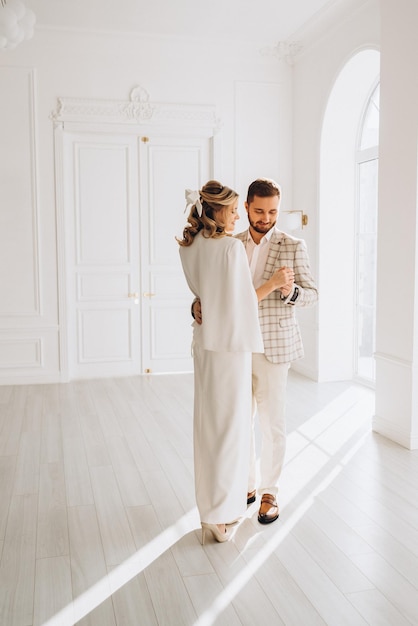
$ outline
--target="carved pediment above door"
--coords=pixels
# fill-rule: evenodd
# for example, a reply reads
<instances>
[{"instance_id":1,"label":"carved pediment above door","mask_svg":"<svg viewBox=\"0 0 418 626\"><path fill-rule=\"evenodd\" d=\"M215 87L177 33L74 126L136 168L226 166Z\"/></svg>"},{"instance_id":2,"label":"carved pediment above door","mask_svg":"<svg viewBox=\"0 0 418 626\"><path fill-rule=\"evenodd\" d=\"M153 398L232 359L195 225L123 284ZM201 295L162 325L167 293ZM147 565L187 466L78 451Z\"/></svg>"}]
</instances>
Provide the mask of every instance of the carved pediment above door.
<instances>
[{"instance_id":1,"label":"carved pediment above door","mask_svg":"<svg viewBox=\"0 0 418 626\"><path fill-rule=\"evenodd\" d=\"M161 126L168 126L179 125L183 128L191 128L210 129L212 135L220 129L220 122L216 115L215 105L163 103L151 101L147 90L140 85L136 85L130 92L128 100L86 99L81 98L61 97L57 98L57 105L50 115L51 120L58 125L68 122L74 122L106 124Z\"/></svg>"}]
</instances>

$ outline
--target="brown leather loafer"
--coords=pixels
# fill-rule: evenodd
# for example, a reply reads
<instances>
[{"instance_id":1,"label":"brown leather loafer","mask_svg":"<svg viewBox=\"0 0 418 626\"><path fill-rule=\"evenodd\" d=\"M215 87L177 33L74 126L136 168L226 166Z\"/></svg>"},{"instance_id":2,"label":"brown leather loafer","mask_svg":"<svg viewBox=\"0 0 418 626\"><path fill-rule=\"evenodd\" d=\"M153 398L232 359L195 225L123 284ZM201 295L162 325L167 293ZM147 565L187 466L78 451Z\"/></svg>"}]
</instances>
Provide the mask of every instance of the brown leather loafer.
<instances>
[{"instance_id":1,"label":"brown leather loafer","mask_svg":"<svg viewBox=\"0 0 418 626\"><path fill-rule=\"evenodd\" d=\"M261 500L258 517L258 521L263 524L267 524L273 522L278 519L279 515L279 510L277 502L275 496L268 494L263 494Z\"/></svg>"},{"instance_id":2,"label":"brown leather loafer","mask_svg":"<svg viewBox=\"0 0 418 626\"><path fill-rule=\"evenodd\" d=\"M247 493L247 505L251 504L251 503L255 502L256 498L256 490L252 491Z\"/></svg>"}]
</instances>

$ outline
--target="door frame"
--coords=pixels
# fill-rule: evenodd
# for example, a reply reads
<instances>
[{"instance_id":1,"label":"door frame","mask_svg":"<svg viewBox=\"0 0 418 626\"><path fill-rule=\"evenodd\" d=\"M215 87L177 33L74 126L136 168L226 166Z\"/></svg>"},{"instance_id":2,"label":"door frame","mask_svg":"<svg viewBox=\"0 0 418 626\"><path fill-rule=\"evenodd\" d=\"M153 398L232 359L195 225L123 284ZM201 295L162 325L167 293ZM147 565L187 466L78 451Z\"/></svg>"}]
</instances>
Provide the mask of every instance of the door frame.
<instances>
[{"instance_id":1,"label":"door frame","mask_svg":"<svg viewBox=\"0 0 418 626\"><path fill-rule=\"evenodd\" d=\"M142 86L138 85L131 90L128 100L83 99L75 98L58 98L55 110L50 115L54 131L55 171L55 189L57 236L59 347L60 353L60 381L65 382L70 381L69 364L69 334L67 308L67 256L65 231L64 164L64 133L108 133L127 134L140 137L146 135L173 135L210 137L212 145L211 166L214 178L218 178L217 164L221 163L220 154L221 147L220 132L221 124L214 105L160 103L151 101L148 93Z\"/></svg>"}]
</instances>

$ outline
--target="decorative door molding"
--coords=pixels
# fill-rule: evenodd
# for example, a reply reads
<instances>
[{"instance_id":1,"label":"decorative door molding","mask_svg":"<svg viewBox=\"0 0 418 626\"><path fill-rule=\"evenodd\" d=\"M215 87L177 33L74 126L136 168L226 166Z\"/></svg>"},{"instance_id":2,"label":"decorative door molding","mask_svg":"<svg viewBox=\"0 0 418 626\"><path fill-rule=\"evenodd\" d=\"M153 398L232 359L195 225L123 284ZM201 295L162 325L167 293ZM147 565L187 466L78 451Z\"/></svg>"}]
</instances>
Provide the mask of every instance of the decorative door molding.
<instances>
[{"instance_id":1,"label":"decorative door molding","mask_svg":"<svg viewBox=\"0 0 418 626\"><path fill-rule=\"evenodd\" d=\"M71 122L114 124L120 124L129 126L146 125L152 127L180 124L183 129L189 128L193 129L197 128L206 129L211 135L217 133L220 128L220 122L216 115L215 106L209 105L160 103L152 102L146 89L137 84L131 91L128 100L124 101L74 98L58 97L56 109L51 112L50 118L57 124Z\"/></svg>"}]
</instances>

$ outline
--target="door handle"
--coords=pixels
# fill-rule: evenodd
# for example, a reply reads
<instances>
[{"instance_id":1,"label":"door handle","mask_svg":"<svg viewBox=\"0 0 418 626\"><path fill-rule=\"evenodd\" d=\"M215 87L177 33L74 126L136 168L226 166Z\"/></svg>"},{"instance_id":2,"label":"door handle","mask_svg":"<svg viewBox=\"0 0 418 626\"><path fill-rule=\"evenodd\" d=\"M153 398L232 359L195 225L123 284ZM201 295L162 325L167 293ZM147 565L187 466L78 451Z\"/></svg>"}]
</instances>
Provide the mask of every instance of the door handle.
<instances>
[{"instance_id":1,"label":"door handle","mask_svg":"<svg viewBox=\"0 0 418 626\"><path fill-rule=\"evenodd\" d=\"M134 304L138 304L139 302L139 293L137 292L132 292L134 293L129 293L128 296L130 299L134 299Z\"/></svg>"},{"instance_id":2,"label":"door handle","mask_svg":"<svg viewBox=\"0 0 418 626\"><path fill-rule=\"evenodd\" d=\"M143 296L146 297L150 298L155 296L157 294L153 293L145 292L144 291Z\"/></svg>"}]
</instances>

